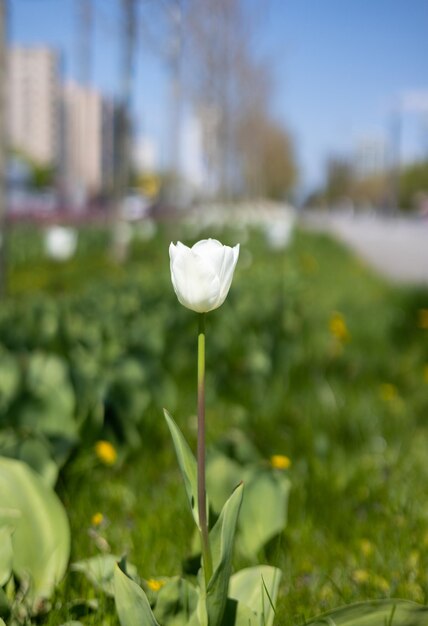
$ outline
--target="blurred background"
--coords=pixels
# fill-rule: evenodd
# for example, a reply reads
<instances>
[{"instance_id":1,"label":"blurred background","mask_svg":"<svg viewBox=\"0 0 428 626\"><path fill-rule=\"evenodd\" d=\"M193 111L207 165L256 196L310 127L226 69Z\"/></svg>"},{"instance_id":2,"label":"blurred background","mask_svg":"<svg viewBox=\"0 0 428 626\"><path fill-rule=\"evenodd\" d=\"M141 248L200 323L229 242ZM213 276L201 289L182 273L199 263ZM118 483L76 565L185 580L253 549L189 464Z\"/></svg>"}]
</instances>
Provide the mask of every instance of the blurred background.
<instances>
[{"instance_id":1,"label":"blurred background","mask_svg":"<svg viewBox=\"0 0 428 626\"><path fill-rule=\"evenodd\" d=\"M184 185L183 196L188 201L198 197L291 196L307 203L320 202L336 203L347 196L354 204L424 209L424 166L428 151L428 92L424 59L427 3L416 0L409 12L404 2L364 2L345 10L337 0L322 8L303 3L272 0L201 0L7 0L3 1L2 44L7 71L3 75L10 184L25 179L31 188L56 191L50 201L70 210L87 207L112 193L120 173L125 186L155 198L164 179L177 178Z\"/></svg>"},{"instance_id":2,"label":"blurred background","mask_svg":"<svg viewBox=\"0 0 428 626\"><path fill-rule=\"evenodd\" d=\"M216 201L231 203L265 200L319 212L311 225L332 227L323 212L334 209L342 214L395 215L405 212L423 217L428 214L428 91L425 61L428 8L424 0L415 0L410 11L404 1L365 1L346 8L337 0L322 6L295 1L253 0L2 0L0 14L1 95L0 162L1 169L0 198L2 221L100 222L112 226L112 245L117 257L123 256L122 223L201 206L207 215ZM373 222L362 231L379 227Z\"/></svg>"},{"instance_id":3,"label":"blurred background","mask_svg":"<svg viewBox=\"0 0 428 626\"><path fill-rule=\"evenodd\" d=\"M211 1L67 0L59 3L51 0L3 1L3 52L5 71L2 75L6 127L3 140L7 151L7 178L11 213L43 212L104 213L121 198L126 217L141 217L148 205L157 200L178 209L200 199L266 197L283 200L292 191L296 178L295 155L276 83L282 86L283 76L275 76L284 56L283 36L275 20L285 18L282 7L269 2Z\"/></svg>"}]
</instances>

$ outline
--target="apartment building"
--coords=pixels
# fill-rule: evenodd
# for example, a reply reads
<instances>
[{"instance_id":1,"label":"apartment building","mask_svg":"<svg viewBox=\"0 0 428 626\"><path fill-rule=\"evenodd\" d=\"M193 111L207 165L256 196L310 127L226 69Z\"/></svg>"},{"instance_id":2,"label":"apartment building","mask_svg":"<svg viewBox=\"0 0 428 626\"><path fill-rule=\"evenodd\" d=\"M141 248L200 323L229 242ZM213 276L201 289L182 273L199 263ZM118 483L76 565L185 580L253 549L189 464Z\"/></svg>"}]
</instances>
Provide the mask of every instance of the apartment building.
<instances>
[{"instance_id":1,"label":"apartment building","mask_svg":"<svg viewBox=\"0 0 428 626\"><path fill-rule=\"evenodd\" d=\"M41 164L55 164L58 160L60 139L59 134L58 100L60 88L59 55L55 50L43 46L31 47L19 47L10 48L8 58L8 118L9 140L11 147L21 152L27 157Z\"/></svg>"}]
</instances>

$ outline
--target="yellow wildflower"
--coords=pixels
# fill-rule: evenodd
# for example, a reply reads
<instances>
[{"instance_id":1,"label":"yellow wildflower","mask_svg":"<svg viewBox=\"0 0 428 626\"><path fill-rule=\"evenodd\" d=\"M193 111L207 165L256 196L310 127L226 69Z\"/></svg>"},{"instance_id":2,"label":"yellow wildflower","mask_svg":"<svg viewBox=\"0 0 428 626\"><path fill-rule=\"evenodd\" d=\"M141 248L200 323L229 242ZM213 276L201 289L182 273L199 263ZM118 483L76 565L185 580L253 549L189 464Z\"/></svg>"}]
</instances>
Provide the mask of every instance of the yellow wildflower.
<instances>
[{"instance_id":1,"label":"yellow wildflower","mask_svg":"<svg viewBox=\"0 0 428 626\"><path fill-rule=\"evenodd\" d=\"M428 330L428 309L423 308L425 309L420 309L418 312L418 324L419 328L426 330Z\"/></svg>"},{"instance_id":2,"label":"yellow wildflower","mask_svg":"<svg viewBox=\"0 0 428 626\"><path fill-rule=\"evenodd\" d=\"M117 459L117 452L113 445L109 441L101 440L96 443L95 447L95 451L96 455L100 461L106 465L114 465Z\"/></svg>"},{"instance_id":3,"label":"yellow wildflower","mask_svg":"<svg viewBox=\"0 0 428 626\"><path fill-rule=\"evenodd\" d=\"M417 570L419 565L420 557L420 553L416 550L412 550L409 555L408 559L407 560L407 567L411 570Z\"/></svg>"},{"instance_id":4,"label":"yellow wildflower","mask_svg":"<svg viewBox=\"0 0 428 626\"><path fill-rule=\"evenodd\" d=\"M150 578L147 582L148 587L153 591L158 591L164 586L165 582L161 580Z\"/></svg>"},{"instance_id":5,"label":"yellow wildflower","mask_svg":"<svg viewBox=\"0 0 428 626\"><path fill-rule=\"evenodd\" d=\"M323 602L328 602L332 600L334 596L334 592L330 584L326 583L321 588L319 594L320 600Z\"/></svg>"},{"instance_id":6,"label":"yellow wildflower","mask_svg":"<svg viewBox=\"0 0 428 626\"><path fill-rule=\"evenodd\" d=\"M374 574L372 577L372 581L373 585L381 591L387 594L390 590L390 586L386 579L380 575Z\"/></svg>"},{"instance_id":7,"label":"yellow wildflower","mask_svg":"<svg viewBox=\"0 0 428 626\"><path fill-rule=\"evenodd\" d=\"M331 334L337 339L342 342L346 342L350 340L350 335L346 325L345 319L341 313L334 312L331 317L329 321L329 329Z\"/></svg>"},{"instance_id":8,"label":"yellow wildflower","mask_svg":"<svg viewBox=\"0 0 428 626\"><path fill-rule=\"evenodd\" d=\"M353 572L352 577L354 582L361 585L368 583L370 579L370 575L368 571L362 569L358 569Z\"/></svg>"},{"instance_id":9,"label":"yellow wildflower","mask_svg":"<svg viewBox=\"0 0 428 626\"><path fill-rule=\"evenodd\" d=\"M384 383L380 385L379 391L381 399L386 402L392 402L397 399L398 395L397 389L394 384L388 383Z\"/></svg>"},{"instance_id":10,"label":"yellow wildflower","mask_svg":"<svg viewBox=\"0 0 428 626\"><path fill-rule=\"evenodd\" d=\"M278 455L272 455L270 459L270 462L273 468L277 469L284 470L288 469L291 465L291 459L285 455L281 455L277 454Z\"/></svg>"},{"instance_id":11,"label":"yellow wildflower","mask_svg":"<svg viewBox=\"0 0 428 626\"><path fill-rule=\"evenodd\" d=\"M408 581L401 585L406 597L416 602L424 603L424 592L420 585L412 581Z\"/></svg>"},{"instance_id":12,"label":"yellow wildflower","mask_svg":"<svg viewBox=\"0 0 428 626\"><path fill-rule=\"evenodd\" d=\"M101 512L97 512L92 516L91 521L92 526L98 527L99 526L103 523L104 519L104 517L102 513Z\"/></svg>"},{"instance_id":13,"label":"yellow wildflower","mask_svg":"<svg viewBox=\"0 0 428 626\"><path fill-rule=\"evenodd\" d=\"M428 383L428 364L425 364L423 370L423 377L425 382Z\"/></svg>"},{"instance_id":14,"label":"yellow wildflower","mask_svg":"<svg viewBox=\"0 0 428 626\"><path fill-rule=\"evenodd\" d=\"M374 547L372 543L367 539L361 539L360 543L360 547L361 551L365 557L369 557L373 552L374 551Z\"/></svg>"}]
</instances>

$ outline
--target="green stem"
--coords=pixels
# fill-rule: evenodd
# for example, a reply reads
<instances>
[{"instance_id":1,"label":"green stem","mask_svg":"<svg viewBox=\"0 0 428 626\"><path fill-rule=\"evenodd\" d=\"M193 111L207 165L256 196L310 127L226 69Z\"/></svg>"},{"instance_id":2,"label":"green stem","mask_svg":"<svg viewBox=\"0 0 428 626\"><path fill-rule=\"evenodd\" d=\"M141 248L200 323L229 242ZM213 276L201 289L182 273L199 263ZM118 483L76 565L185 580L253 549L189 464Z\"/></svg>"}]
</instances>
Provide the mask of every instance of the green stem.
<instances>
[{"instance_id":1,"label":"green stem","mask_svg":"<svg viewBox=\"0 0 428 626\"><path fill-rule=\"evenodd\" d=\"M197 450L198 486L198 498L199 524L201 536L202 555L204 567L206 586L212 575L212 560L209 542L207 517L206 512L205 462L205 313L200 313L199 318L198 345L198 427Z\"/></svg>"}]
</instances>

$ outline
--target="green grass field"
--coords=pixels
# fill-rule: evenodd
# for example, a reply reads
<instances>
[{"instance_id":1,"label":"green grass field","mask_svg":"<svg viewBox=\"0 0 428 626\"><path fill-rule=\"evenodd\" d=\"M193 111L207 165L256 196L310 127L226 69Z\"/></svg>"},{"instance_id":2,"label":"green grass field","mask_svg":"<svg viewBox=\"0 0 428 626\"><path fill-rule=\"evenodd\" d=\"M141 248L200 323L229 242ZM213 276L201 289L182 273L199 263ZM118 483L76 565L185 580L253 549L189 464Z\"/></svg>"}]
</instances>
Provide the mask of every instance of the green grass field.
<instances>
[{"instance_id":1,"label":"green grass field","mask_svg":"<svg viewBox=\"0 0 428 626\"><path fill-rule=\"evenodd\" d=\"M225 304L207 317L207 436L210 446L236 428L244 433L267 461L275 453L292 459L287 473L291 481L287 527L258 554L259 562L277 565L283 572L275 625L299 626L312 616L339 605L371 598L397 597L428 603L428 290L392 286L369 270L361 261L326 236L298 232L286 251L270 251L259 233L253 233L243 247L231 291ZM195 442L196 368L196 322L194 314L177 304L169 279L168 243L179 236L171 225L150 242L134 244L128 264L117 269L103 254L103 241L96 235L76 259L57 268L36 253L31 261L19 257L10 270L11 298L0 320L0 340L14 355L31 336L31 348L62 355L67 361L78 357L89 367L90 357L107 379L129 353L147 369L142 381L151 396L143 401L134 388L128 399L126 384L110 386L99 431L94 428L95 418L83 401L83 392L102 379L94 374L85 387L77 387L77 405L91 427L81 429L79 442L60 474L56 488L69 514L72 531L72 562L107 551L120 555L126 552L144 579L181 573L183 561L190 552L193 526L161 407L168 407L193 446ZM52 611L38 622L55 626L75 618L94 626L118 624L112 601L93 589L80 573L69 572L52 602ZM60 331L49 333L54 320L86 314L93 311L66 354ZM105 437L117 446L118 461L107 467L95 457L94 442ZM142 413L137 423L138 442L131 446L124 435L128 400L129 411ZM20 336L17 330L8 333L14 321L38 328ZM81 599L98 601L98 608L91 613ZM227 232L224 243L237 243L240 234ZM97 512L104 518L97 527L91 521ZM109 322L98 337L101 318ZM236 566L249 564L237 555ZM126 356L120 352L126 341ZM140 319L140 307L147 316Z\"/></svg>"}]
</instances>

